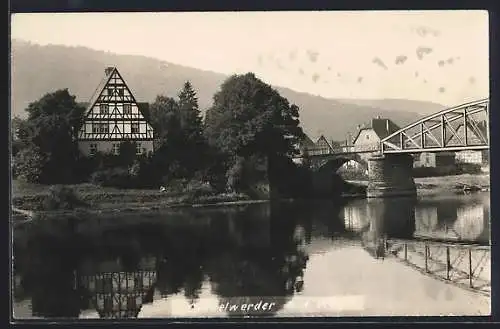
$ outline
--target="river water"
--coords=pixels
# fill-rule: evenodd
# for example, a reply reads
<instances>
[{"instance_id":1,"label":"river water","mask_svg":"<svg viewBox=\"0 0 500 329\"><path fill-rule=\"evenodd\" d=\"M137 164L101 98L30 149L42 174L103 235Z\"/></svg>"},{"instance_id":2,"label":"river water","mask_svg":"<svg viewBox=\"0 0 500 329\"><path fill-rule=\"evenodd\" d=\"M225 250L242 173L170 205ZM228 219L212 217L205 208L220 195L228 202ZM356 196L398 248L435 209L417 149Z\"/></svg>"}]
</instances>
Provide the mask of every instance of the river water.
<instances>
[{"instance_id":1,"label":"river water","mask_svg":"<svg viewBox=\"0 0 500 329\"><path fill-rule=\"evenodd\" d=\"M264 316L287 317L301 316L454 315L490 315L490 298L487 291L490 278L490 256L488 247L490 243L490 200L487 192L472 195L452 196L416 199L401 198L345 201L341 204L325 201L260 204L229 208L184 209L174 213L143 216L131 214L129 219L92 220L45 222L16 229L14 235L14 294L13 309L15 318L135 318ZM481 289L469 289L467 280L461 283L457 273L467 272L467 250L471 250L473 265L478 281L474 281L474 288L485 282ZM436 267L447 251L456 272L448 270L448 280L441 279L446 271ZM425 261L421 251L427 249L434 256ZM474 247L458 248L456 242ZM401 260L403 247L407 261ZM128 225L113 225L122 221Z\"/></svg>"}]
</instances>

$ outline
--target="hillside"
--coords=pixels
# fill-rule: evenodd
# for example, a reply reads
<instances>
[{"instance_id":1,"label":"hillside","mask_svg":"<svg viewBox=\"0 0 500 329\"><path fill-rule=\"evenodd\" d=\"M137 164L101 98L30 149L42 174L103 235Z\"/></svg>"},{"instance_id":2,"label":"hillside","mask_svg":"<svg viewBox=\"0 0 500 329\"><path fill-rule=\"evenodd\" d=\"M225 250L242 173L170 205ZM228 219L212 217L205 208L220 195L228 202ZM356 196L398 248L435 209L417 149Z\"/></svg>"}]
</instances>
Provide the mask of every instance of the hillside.
<instances>
[{"instance_id":1,"label":"hillside","mask_svg":"<svg viewBox=\"0 0 500 329\"><path fill-rule=\"evenodd\" d=\"M104 68L108 66L117 66L139 101L152 102L158 93L175 97L185 81L190 79L198 94L200 107L204 110L211 105L213 95L227 76L222 74L182 66L151 58L141 56L121 55L79 47L71 47L55 45L42 46L17 40L12 40L11 69L12 87L11 96L12 116L25 116L25 109L29 103L36 100L46 93L62 88L68 88L71 93L77 96L77 101L87 102L102 77ZM278 91L291 102L299 106L302 125L305 131L314 138L321 134L337 139L344 139L349 131L354 131L357 125L367 122L375 116L388 117L401 126L411 122L416 118L444 107L437 104L402 100L334 100L295 91L285 88L277 87Z\"/></svg>"},{"instance_id":2,"label":"hillside","mask_svg":"<svg viewBox=\"0 0 500 329\"><path fill-rule=\"evenodd\" d=\"M346 103L353 104L361 106L367 106L371 107L382 108L388 110L411 112L426 114L431 114L437 112L446 108L444 105L431 102L418 101L414 100L396 99L339 99L339 101Z\"/></svg>"}]
</instances>

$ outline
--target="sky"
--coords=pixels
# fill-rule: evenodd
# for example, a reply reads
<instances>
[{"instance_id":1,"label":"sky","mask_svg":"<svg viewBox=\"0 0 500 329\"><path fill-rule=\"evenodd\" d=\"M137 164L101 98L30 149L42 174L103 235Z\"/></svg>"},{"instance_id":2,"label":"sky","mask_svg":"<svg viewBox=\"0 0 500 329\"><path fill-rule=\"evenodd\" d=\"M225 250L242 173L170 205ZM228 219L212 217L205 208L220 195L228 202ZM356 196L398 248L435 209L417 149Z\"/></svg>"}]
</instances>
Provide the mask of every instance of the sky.
<instances>
[{"instance_id":1,"label":"sky","mask_svg":"<svg viewBox=\"0 0 500 329\"><path fill-rule=\"evenodd\" d=\"M489 96L489 58L488 11L449 11L378 11L238 12L142 13L48 13L14 14L11 19L11 37L43 45L52 44L87 47L121 54L142 55L182 65L228 74L252 72L268 83L329 98L398 98L431 101L451 106Z\"/></svg>"}]
</instances>

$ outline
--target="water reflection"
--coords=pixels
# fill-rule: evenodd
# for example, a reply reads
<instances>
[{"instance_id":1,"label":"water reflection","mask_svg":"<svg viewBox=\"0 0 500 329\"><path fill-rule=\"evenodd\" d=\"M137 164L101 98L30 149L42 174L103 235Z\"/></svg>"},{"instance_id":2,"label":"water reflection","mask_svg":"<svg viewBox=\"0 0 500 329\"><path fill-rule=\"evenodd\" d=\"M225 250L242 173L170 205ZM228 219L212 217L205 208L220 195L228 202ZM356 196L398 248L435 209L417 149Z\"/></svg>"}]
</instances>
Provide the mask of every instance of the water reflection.
<instances>
[{"instance_id":1,"label":"water reflection","mask_svg":"<svg viewBox=\"0 0 500 329\"><path fill-rule=\"evenodd\" d=\"M489 243L489 197L469 197L444 200L384 199L354 200L346 204L331 202L294 202L257 205L226 209L192 209L148 218L144 217L84 219L73 224L52 226L50 220L15 233L15 259L14 288L15 316L20 317L26 313L33 317L52 318L65 317L69 318L82 317L120 318L182 316L272 316L286 312L297 298L330 293L327 287L343 272L352 278L350 285L357 287L366 260L353 255L353 247L376 258L384 258L384 242L387 238L414 239L425 237L444 240L455 239ZM332 268L310 267L312 256L317 264L320 255L340 257ZM358 265L351 267L346 262L358 257ZM110 225L118 221L130 224L122 227Z\"/></svg>"},{"instance_id":2,"label":"water reflection","mask_svg":"<svg viewBox=\"0 0 500 329\"><path fill-rule=\"evenodd\" d=\"M82 304L88 308L92 307L96 309L101 318L133 318L137 316L141 309L143 303L152 302L152 294L154 290L154 285L156 281L156 260L153 256L139 259L133 270L128 266L124 265L122 259L118 258L114 260L96 261L93 259L86 259L82 261L75 274L77 282L78 288L82 289L81 293Z\"/></svg>"}]
</instances>

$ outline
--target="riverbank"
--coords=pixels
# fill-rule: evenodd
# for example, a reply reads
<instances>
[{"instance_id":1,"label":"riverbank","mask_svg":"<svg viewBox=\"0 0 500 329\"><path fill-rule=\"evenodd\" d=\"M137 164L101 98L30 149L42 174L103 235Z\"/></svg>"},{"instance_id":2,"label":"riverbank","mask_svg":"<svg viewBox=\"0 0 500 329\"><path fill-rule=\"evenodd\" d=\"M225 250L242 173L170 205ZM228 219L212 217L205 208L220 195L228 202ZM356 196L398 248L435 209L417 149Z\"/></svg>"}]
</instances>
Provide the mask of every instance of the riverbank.
<instances>
[{"instance_id":1,"label":"riverbank","mask_svg":"<svg viewBox=\"0 0 500 329\"><path fill-rule=\"evenodd\" d=\"M464 186L474 187L489 191L490 189L490 174L484 174L473 175L469 174L464 174L462 175L435 177L424 177L415 179L415 183L417 186L417 193L421 196L446 194L455 193L464 193Z\"/></svg>"},{"instance_id":2,"label":"riverbank","mask_svg":"<svg viewBox=\"0 0 500 329\"><path fill-rule=\"evenodd\" d=\"M103 187L89 184L64 185L76 193L79 199L88 206L83 207L93 211L117 211L156 210L175 207L208 206L216 204L244 204L262 202L264 200L252 200L247 195L236 193L231 193L211 195L196 193L196 191L178 192L163 192L159 190L147 189L121 189L109 187ZM13 207L24 210L40 212L46 210L43 205L49 194L49 186L25 183L17 180L13 180L12 185L12 199Z\"/></svg>"},{"instance_id":3,"label":"riverbank","mask_svg":"<svg viewBox=\"0 0 500 329\"><path fill-rule=\"evenodd\" d=\"M464 189L464 186L470 186L480 188L486 190L490 190L490 175L485 173L476 175L468 174L446 176L428 177L422 177L414 179L417 190L417 196L427 196L448 194L463 193ZM365 181L349 181L352 183L367 186L369 182Z\"/></svg>"},{"instance_id":4,"label":"riverbank","mask_svg":"<svg viewBox=\"0 0 500 329\"><path fill-rule=\"evenodd\" d=\"M148 189L120 189L108 187L102 187L90 184L67 185L88 205L87 210L101 212L119 212L155 211L166 209L185 207L203 207L243 205L257 203L268 202L268 200L252 200L246 195L234 193L230 194L204 195L194 196L189 193L171 193ZM459 193L463 193L463 186L474 186L489 190L490 182L489 174L472 175L465 174L463 175L419 178L415 179L418 196L427 196ZM12 186L13 206L18 209L37 212L44 211L41 207L49 192L49 187L41 185L24 183L14 179ZM362 187L367 185L367 181L349 181ZM344 195L344 197L364 197L363 195Z\"/></svg>"}]
</instances>

